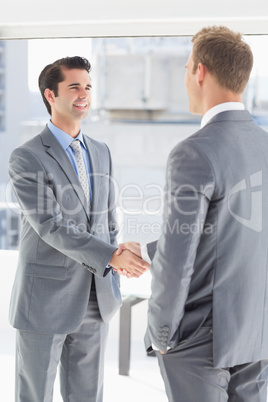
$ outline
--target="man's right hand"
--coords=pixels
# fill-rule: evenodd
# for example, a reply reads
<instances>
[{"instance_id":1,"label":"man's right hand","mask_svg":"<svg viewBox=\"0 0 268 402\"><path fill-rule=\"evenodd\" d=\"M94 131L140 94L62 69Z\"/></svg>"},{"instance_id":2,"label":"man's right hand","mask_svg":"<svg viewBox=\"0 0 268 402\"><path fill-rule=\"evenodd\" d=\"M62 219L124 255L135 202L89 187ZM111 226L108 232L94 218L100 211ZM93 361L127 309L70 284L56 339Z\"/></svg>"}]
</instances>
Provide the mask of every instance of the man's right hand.
<instances>
[{"instance_id":1,"label":"man's right hand","mask_svg":"<svg viewBox=\"0 0 268 402\"><path fill-rule=\"evenodd\" d=\"M126 249L122 250L124 251L119 250L121 252L119 255L118 249L114 252L110 261L109 264L117 270L123 270L127 271L127 275L129 278L132 277L137 278L141 276L144 272L150 268L150 265L139 257L130 251Z\"/></svg>"},{"instance_id":2,"label":"man's right hand","mask_svg":"<svg viewBox=\"0 0 268 402\"><path fill-rule=\"evenodd\" d=\"M124 243L119 244L117 252L118 255L121 254L123 250L128 250L135 254L139 257L142 258L141 252L141 248L140 243L136 242L129 241Z\"/></svg>"}]
</instances>

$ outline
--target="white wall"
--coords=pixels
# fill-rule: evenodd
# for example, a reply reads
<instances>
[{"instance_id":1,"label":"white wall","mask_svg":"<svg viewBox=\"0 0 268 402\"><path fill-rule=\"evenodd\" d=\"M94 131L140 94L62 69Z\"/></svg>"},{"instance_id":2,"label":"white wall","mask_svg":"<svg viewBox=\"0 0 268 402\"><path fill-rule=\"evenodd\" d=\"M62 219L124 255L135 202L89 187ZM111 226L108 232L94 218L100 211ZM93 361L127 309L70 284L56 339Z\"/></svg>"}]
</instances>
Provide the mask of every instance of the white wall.
<instances>
[{"instance_id":1,"label":"white wall","mask_svg":"<svg viewBox=\"0 0 268 402\"><path fill-rule=\"evenodd\" d=\"M268 33L268 0L227 0L220 2L213 0L119 0L81 0L77 2L70 0L48 0L41 2L34 0L8 0L1 9L0 18L0 38L67 37L125 36L136 36L191 35L203 26L214 24L224 24L245 33Z\"/></svg>"}]
</instances>

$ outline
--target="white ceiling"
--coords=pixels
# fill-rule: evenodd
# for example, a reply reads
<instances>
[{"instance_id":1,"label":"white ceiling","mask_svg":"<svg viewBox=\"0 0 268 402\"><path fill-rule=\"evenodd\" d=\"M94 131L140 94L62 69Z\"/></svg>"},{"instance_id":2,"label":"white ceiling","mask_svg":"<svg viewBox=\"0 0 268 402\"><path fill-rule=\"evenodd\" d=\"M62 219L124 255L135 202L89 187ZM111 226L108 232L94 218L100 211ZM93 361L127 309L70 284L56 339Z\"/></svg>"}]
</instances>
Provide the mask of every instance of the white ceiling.
<instances>
[{"instance_id":1,"label":"white ceiling","mask_svg":"<svg viewBox=\"0 0 268 402\"><path fill-rule=\"evenodd\" d=\"M0 18L0 39L66 37L127 36L148 36L191 35L203 26L215 24L223 24L244 33L255 34L268 34L268 0L257 0L253 1L247 0L192 0L93 0L47 0L43 1L33 0L8 0L1 9Z\"/></svg>"}]
</instances>

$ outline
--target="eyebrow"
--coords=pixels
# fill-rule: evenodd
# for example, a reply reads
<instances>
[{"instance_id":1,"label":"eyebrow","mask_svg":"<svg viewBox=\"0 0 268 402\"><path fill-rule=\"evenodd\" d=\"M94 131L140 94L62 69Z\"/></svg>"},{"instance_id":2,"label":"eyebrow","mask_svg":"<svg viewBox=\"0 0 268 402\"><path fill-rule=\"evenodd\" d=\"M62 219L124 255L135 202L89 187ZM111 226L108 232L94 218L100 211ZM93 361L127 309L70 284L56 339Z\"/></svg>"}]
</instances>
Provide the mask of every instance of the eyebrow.
<instances>
[{"instance_id":1,"label":"eyebrow","mask_svg":"<svg viewBox=\"0 0 268 402\"><path fill-rule=\"evenodd\" d=\"M68 87L76 86L80 86L82 84L78 83L71 83L73 84L69 84ZM90 87L91 89L92 85L91 84L87 84L86 87Z\"/></svg>"}]
</instances>

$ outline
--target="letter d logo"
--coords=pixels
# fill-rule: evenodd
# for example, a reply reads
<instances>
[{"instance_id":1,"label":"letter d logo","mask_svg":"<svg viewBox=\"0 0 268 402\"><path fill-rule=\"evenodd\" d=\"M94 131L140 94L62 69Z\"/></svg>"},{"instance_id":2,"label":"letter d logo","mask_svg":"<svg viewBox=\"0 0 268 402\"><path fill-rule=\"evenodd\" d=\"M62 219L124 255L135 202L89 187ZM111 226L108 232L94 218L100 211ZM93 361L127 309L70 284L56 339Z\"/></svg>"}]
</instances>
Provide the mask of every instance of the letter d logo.
<instances>
[{"instance_id":1,"label":"letter d logo","mask_svg":"<svg viewBox=\"0 0 268 402\"><path fill-rule=\"evenodd\" d=\"M239 222L243 225L257 232L262 232L262 190L251 191L251 215L250 219L244 218L236 214L231 210L230 201L232 197L242 191L247 189L246 182L245 178L243 180L236 184L231 190L228 197L228 208L231 215ZM258 172L250 176L250 188L252 189L255 187L262 187L262 171Z\"/></svg>"}]
</instances>

